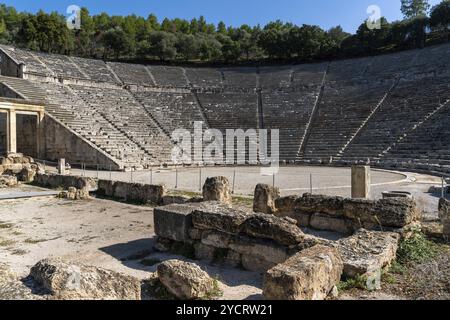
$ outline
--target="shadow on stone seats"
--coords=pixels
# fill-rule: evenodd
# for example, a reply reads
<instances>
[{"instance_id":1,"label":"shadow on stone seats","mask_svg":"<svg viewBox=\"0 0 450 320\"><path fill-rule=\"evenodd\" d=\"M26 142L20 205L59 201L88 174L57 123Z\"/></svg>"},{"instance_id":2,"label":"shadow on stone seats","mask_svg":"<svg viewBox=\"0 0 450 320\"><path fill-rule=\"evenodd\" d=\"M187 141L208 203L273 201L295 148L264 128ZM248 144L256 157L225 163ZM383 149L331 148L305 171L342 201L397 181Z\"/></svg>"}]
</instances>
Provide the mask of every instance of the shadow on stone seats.
<instances>
[{"instance_id":1,"label":"shadow on stone seats","mask_svg":"<svg viewBox=\"0 0 450 320\"><path fill-rule=\"evenodd\" d=\"M149 268L139 263L139 261L143 259L153 253L155 252L153 248L155 244L156 237L152 237L150 238L140 239L132 241L125 243L120 243L98 249L109 255L122 262L122 264L130 268L139 270L143 270L147 271Z\"/></svg>"}]
</instances>

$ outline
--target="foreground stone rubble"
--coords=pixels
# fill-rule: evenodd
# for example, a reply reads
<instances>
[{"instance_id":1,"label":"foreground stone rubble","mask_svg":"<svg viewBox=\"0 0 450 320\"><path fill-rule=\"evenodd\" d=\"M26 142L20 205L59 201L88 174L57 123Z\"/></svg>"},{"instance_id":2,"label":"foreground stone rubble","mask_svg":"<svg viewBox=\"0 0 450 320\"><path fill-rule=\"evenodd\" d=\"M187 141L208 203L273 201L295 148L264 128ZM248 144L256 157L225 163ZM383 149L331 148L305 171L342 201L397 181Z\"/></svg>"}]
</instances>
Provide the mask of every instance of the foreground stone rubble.
<instances>
[{"instance_id":1,"label":"foreground stone rubble","mask_svg":"<svg viewBox=\"0 0 450 320\"><path fill-rule=\"evenodd\" d=\"M359 276L370 276L388 266L395 260L400 238L399 233L387 232L383 232L360 230L353 236L343 239L338 242L338 247L341 254L344 265L344 276L352 278Z\"/></svg>"},{"instance_id":2,"label":"foreground stone rubble","mask_svg":"<svg viewBox=\"0 0 450 320\"><path fill-rule=\"evenodd\" d=\"M209 276L206 272L201 269L197 265L176 260L169 260L158 265L157 274L160 281L173 295L180 299L195 300L212 298L221 294L217 281Z\"/></svg>"},{"instance_id":3,"label":"foreground stone rubble","mask_svg":"<svg viewBox=\"0 0 450 320\"><path fill-rule=\"evenodd\" d=\"M343 263L339 252L336 248L318 245L300 252L284 262L269 270L264 277L263 294L266 299L273 300L324 300L332 290L336 284L340 281L343 270Z\"/></svg>"},{"instance_id":4,"label":"foreground stone rubble","mask_svg":"<svg viewBox=\"0 0 450 320\"><path fill-rule=\"evenodd\" d=\"M46 259L39 262L32 268L30 274L33 279L44 288L48 290L54 299L71 300L87 299L102 300L141 300L141 284L138 279L105 269L89 266L69 264L60 260L50 260Z\"/></svg>"}]
</instances>

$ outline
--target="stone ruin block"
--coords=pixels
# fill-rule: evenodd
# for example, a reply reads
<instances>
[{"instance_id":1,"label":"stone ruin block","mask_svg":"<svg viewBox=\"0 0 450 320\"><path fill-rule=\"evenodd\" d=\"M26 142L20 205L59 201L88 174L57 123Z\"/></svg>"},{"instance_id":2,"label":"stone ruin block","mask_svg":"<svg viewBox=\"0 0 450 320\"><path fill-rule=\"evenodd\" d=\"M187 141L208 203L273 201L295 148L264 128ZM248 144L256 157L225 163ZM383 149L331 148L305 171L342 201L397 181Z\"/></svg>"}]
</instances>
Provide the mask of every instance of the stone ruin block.
<instances>
[{"instance_id":1,"label":"stone ruin block","mask_svg":"<svg viewBox=\"0 0 450 320\"><path fill-rule=\"evenodd\" d=\"M136 183L132 183L117 181L103 180L98 181L97 195L123 200L122 201L145 203L144 204L150 203L153 204L160 204L163 202L163 198L166 192L164 186L160 185L151 185Z\"/></svg>"},{"instance_id":2,"label":"stone ruin block","mask_svg":"<svg viewBox=\"0 0 450 320\"><path fill-rule=\"evenodd\" d=\"M175 260L169 260L158 265L157 270L158 279L167 289L171 293L179 299L190 300L194 300L210 298L212 296L222 295L217 282L198 266L194 264Z\"/></svg>"},{"instance_id":3,"label":"stone ruin block","mask_svg":"<svg viewBox=\"0 0 450 320\"><path fill-rule=\"evenodd\" d=\"M353 227L351 222L344 218L340 217L335 217L324 214L319 213L311 215L308 226L312 228L317 230L328 231L332 231L337 232L343 234L351 234L353 231Z\"/></svg>"},{"instance_id":4,"label":"stone ruin block","mask_svg":"<svg viewBox=\"0 0 450 320\"><path fill-rule=\"evenodd\" d=\"M450 235L450 201L443 198L441 198L439 202L439 217L443 225L443 232L444 236L449 237Z\"/></svg>"},{"instance_id":5,"label":"stone ruin block","mask_svg":"<svg viewBox=\"0 0 450 320\"><path fill-rule=\"evenodd\" d=\"M287 247L279 244L272 240L261 239L245 236L237 236L229 246L232 251L241 255L241 264L244 269L256 272L264 272L289 258L289 251Z\"/></svg>"},{"instance_id":6,"label":"stone ruin block","mask_svg":"<svg viewBox=\"0 0 450 320\"><path fill-rule=\"evenodd\" d=\"M402 228L420 219L421 213L416 204L415 200L411 198L388 198L376 201L364 199L345 199L341 197L334 197L319 195L304 194L301 198L294 196L279 198L275 201L277 208L277 216L287 216L296 220L298 225L302 227L310 227L314 229L321 230L334 231L346 234L350 234L362 228L369 229L392 228Z\"/></svg>"},{"instance_id":7,"label":"stone ruin block","mask_svg":"<svg viewBox=\"0 0 450 320\"><path fill-rule=\"evenodd\" d=\"M277 243L288 246L297 244L303 241L305 235L296 224L295 220L293 221L287 218L280 218L263 214L253 214L246 219L242 226L242 232L253 237L273 240Z\"/></svg>"},{"instance_id":8,"label":"stone ruin block","mask_svg":"<svg viewBox=\"0 0 450 320\"><path fill-rule=\"evenodd\" d=\"M324 300L332 290L336 284L340 281L343 270L343 264L339 252L335 247L318 245L300 252L287 260L271 269L265 274L263 284L263 295L266 300Z\"/></svg>"},{"instance_id":9,"label":"stone ruin block","mask_svg":"<svg viewBox=\"0 0 450 320\"><path fill-rule=\"evenodd\" d=\"M70 264L58 259L47 259L39 262L31 268L30 275L35 281L49 291L54 299L67 300L141 300L141 283L139 279L108 270L96 267Z\"/></svg>"},{"instance_id":10,"label":"stone ruin block","mask_svg":"<svg viewBox=\"0 0 450 320\"><path fill-rule=\"evenodd\" d=\"M417 208L416 203L413 199L405 198L389 198L376 201L359 199L345 199L344 204L344 214L346 218L353 219L356 223L360 223L367 226L368 225L396 228L401 228L411 223L420 219L420 210Z\"/></svg>"},{"instance_id":11,"label":"stone ruin block","mask_svg":"<svg viewBox=\"0 0 450 320\"><path fill-rule=\"evenodd\" d=\"M52 188L57 188L61 187L67 189L71 187L81 190L85 190L89 191L96 187L97 184L94 179L86 177L72 176L66 176L54 174L41 174L39 173L35 175L34 183L40 186Z\"/></svg>"},{"instance_id":12,"label":"stone ruin block","mask_svg":"<svg viewBox=\"0 0 450 320\"><path fill-rule=\"evenodd\" d=\"M331 216L338 217L343 217L344 202L344 198L338 197L319 195L305 194L301 197L297 198L294 205L295 212L300 213L305 213L309 214L322 213L327 214Z\"/></svg>"},{"instance_id":13,"label":"stone ruin block","mask_svg":"<svg viewBox=\"0 0 450 320\"><path fill-rule=\"evenodd\" d=\"M283 216L288 215L288 216L294 213L295 205L296 202L298 198L297 196L285 196L287 197L282 197L278 198L275 200L276 214L278 216Z\"/></svg>"},{"instance_id":14,"label":"stone ruin block","mask_svg":"<svg viewBox=\"0 0 450 320\"><path fill-rule=\"evenodd\" d=\"M265 184L258 184L255 189L253 207L253 211L259 213L271 214L275 214L277 210L275 202L280 196L280 192L279 188L270 186Z\"/></svg>"},{"instance_id":15,"label":"stone ruin block","mask_svg":"<svg viewBox=\"0 0 450 320\"><path fill-rule=\"evenodd\" d=\"M342 257L344 265L344 276L354 278L358 276L362 276L369 277L387 267L395 260L400 238L399 233L387 232L369 231L362 229L350 237L338 241L338 247Z\"/></svg>"},{"instance_id":16,"label":"stone ruin block","mask_svg":"<svg viewBox=\"0 0 450 320\"><path fill-rule=\"evenodd\" d=\"M225 205L218 202L205 202L192 213L193 224L195 228L203 230L215 230L232 234L236 234L240 232L243 223L248 218L249 214L243 211L232 209Z\"/></svg>"},{"instance_id":17,"label":"stone ruin block","mask_svg":"<svg viewBox=\"0 0 450 320\"><path fill-rule=\"evenodd\" d=\"M181 242L185 242L190 241L190 231L193 227L192 222L192 212L196 209L192 206L175 204L162 207L154 208L154 227L156 235L163 238Z\"/></svg>"},{"instance_id":18,"label":"stone ruin block","mask_svg":"<svg viewBox=\"0 0 450 320\"><path fill-rule=\"evenodd\" d=\"M158 245L170 251L172 246L171 241L193 245L196 257L203 260L212 261L220 260L228 265L241 266L249 270L262 272L284 261L290 256L300 251L320 243L319 239L305 234L297 227L295 220L288 218L281 218L264 214L249 214L242 211L232 209L225 205L218 202L203 202L168 206L156 208L154 212L154 221L155 231L161 240Z\"/></svg>"},{"instance_id":19,"label":"stone ruin block","mask_svg":"<svg viewBox=\"0 0 450 320\"><path fill-rule=\"evenodd\" d=\"M370 192L370 166L352 166L351 179L351 188L352 198L361 198L365 199L369 198Z\"/></svg>"},{"instance_id":20,"label":"stone ruin block","mask_svg":"<svg viewBox=\"0 0 450 320\"><path fill-rule=\"evenodd\" d=\"M5 175L0 175L0 188L9 188L14 187L18 185L18 181L16 177L15 176Z\"/></svg>"},{"instance_id":21,"label":"stone ruin block","mask_svg":"<svg viewBox=\"0 0 450 320\"><path fill-rule=\"evenodd\" d=\"M229 180L225 177L214 177L212 178L208 178L205 182L203 189L203 197L204 201L217 201L226 204L231 205L232 203L231 190Z\"/></svg>"}]
</instances>

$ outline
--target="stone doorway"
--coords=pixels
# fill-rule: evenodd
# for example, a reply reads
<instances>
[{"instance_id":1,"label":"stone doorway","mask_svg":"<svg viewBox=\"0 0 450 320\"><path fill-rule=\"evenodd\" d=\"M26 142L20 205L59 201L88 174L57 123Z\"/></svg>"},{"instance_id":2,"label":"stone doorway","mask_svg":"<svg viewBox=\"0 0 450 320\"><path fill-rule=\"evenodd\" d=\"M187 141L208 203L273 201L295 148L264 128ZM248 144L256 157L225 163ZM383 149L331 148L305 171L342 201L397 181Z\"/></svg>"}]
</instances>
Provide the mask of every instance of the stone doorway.
<instances>
[{"instance_id":1,"label":"stone doorway","mask_svg":"<svg viewBox=\"0 0 450 320\"><path fill-rule=\"evenodd\" d=\"M5 155L6 155L7 151L7 113L5 112L0 112L0 156Z\"/></svg>"},{"instance_id":2,"label":"stone doorway","mask_svg":"<svg viewBox=\"0 0 450 320\"><path fill-rule=\"evenodd\" d=\"M18 112L16 115L16 125L17 147L17 152L28 156L37 157L38 143L38 129L37 131L38 118L37 114L23 114Z\"/></svg>"}]
</instances>

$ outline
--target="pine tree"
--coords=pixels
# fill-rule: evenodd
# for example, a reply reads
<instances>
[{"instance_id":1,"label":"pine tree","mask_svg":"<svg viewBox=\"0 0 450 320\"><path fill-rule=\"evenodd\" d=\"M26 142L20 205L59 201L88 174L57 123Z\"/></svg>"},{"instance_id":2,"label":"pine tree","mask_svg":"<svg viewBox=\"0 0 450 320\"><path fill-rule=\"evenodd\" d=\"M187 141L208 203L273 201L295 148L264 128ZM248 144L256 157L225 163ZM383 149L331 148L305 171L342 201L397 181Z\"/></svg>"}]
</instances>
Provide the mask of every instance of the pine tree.
<instances>
[{"instance_id":1,"label":"pine tree","mask_svg":"<svg viewBox=\"0 0 450 320\"><path fill-rule=\"evenodd\" d=\"M428 0L401 0L401 11L405 17L406 18L408 19L417 17L422 16L426 16L427 13L430 8L430 4L429 4Z\"/></svg>"}]
</instances>

